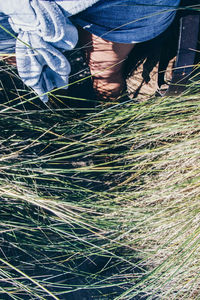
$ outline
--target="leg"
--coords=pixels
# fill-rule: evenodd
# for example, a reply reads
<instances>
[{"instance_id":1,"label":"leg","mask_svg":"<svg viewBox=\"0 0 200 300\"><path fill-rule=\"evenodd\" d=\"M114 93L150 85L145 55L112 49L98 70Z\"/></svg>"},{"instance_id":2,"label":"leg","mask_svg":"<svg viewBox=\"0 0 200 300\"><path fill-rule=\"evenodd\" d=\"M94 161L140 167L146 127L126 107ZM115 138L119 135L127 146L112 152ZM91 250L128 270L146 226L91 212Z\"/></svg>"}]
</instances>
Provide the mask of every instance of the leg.
<instances>
[{"instance_id":1,"label":"leg","mask_svg":"<svg viewBox=\"0 0 200 300\"><path fill-rule=\"evenodd\" d=\"M16 58L15 54L11 55L13 54L7 54L9 55L5 55L1 56L1 60L6 62L7 63L11 65L16 66Z\"/></svg>"},{"instance_id":2,"label":"leg","mask_svg":"<svg viewBox=\"0 0 200 300\"><path fill-rule=\"evenodd\" d=\"M135 45L129 44L116 43L105 40L92 34L81 28L80 28L79 32L80 40L81 47L85 50L87 62L90 68L91 73L93 82L93 87L97 94L99 99L105 100L107 99L114 100L119 97L122 91L126 85L125 80L123 77L123 71L124 63L128 55Z\"/></svg>"}]
</instances>

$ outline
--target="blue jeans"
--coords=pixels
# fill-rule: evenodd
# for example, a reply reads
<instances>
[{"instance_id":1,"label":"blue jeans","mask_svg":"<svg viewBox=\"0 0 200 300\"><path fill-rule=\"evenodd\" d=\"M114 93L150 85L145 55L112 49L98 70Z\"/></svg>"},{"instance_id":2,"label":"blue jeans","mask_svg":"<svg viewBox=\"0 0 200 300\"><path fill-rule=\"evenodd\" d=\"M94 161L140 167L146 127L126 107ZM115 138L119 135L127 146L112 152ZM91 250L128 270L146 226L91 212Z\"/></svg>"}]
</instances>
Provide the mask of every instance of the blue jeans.
<instances>
[{"instance_id":1,"label":"blue jeans","mask_svg":"<svg viewBox=\"0 0 200 300\"><path fill-rule=\"evenodd\" d=\"M150 40L157 36L166 30L173 20L176 13L177 8L180 4L180 0L108 0L101 0L84 11L72 17L73 21L91 33L110 41L121 43L136 43Z\"/></svg>"},{"instance_id":2,"label":"blue jeans","mask_svg":"<svg viewBox=\"0 0 200 300\"><path fill-rule=\"evenodd\" d=\"M4 30L5 29L0 28L0 52L9 53L13 53L15 50L15 39L8 33ZM7 16L2 13L0 13L0 24L7 30L14 35L16 35L15 34L12 29L8 21L8 16Z\"/></svg>"}]
</instances>

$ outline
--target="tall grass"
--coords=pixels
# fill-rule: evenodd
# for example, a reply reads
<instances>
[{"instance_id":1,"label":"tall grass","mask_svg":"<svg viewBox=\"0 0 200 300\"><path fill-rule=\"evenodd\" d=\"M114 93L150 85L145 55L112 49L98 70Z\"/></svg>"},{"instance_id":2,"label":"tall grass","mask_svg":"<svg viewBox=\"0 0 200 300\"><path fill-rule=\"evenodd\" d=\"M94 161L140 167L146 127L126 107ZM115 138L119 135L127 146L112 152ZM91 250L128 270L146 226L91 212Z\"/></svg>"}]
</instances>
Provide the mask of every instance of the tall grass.
<instances>
[{"instance_id":1,"label":"tall grass","mask_svg":"<svg viewBox=\"0 0 200 300\"><path fill-rule=\"evenodd\" d=\"M0 130L0 288L0 299L131 299L198 299L200 294L200 254L200 214L199 203L200 187L199 183L200 173L199 147L200 143L200 101L198 92L192 95L193 85L189 86L187 93L171 98L152 98L142 102L128 100L122 104L116 103L109 106L98 106L94 109L77 109L68 106L69 95L51 97L53 104L45 107L36 101L36 96L30 93L16 78L15 70L6 65L2 65L3 75L1 79ZM200 84L195 81L195 89ZM85 110L85 115L79 112Z\"/></svg>"},{"instance_id":2,"label":"tall grass","mask_svg":"<svg viewBox=\"0 0 200 300\"><path fill-rule=\"evenodd\" d=\"M167 299L197 299L199 292L199 134L199 95L184 96L164 99L154 98L142 103L129 102L100 110L78 118L69 110L29 110L25 112L2 106L0 123L1 131L1 182L0 186L1 198L1 292L3 299L6 295L15 299L34 298L64 299L80 293L81 297L102 299L133 299L134 296Z\"/></svg>"}]
</instances>

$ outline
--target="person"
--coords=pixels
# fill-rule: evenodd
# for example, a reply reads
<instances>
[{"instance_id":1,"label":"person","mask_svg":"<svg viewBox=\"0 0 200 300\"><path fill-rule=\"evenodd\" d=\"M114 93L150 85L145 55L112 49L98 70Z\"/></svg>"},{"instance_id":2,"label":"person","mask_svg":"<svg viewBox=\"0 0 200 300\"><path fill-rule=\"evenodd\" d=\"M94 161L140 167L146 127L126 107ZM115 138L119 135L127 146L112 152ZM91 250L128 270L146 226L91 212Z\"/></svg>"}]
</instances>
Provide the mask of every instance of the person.
<instances>
[{"instance_id":1,"label":"person","mask_svg":"<svg viewBox=\"0 0 200 300\"><path fill-rule=\"evenodd\" d=\"M32 87L44 102L48 101L48 92L56 87L67 87L68 83L68 77L70 73L70 66L62 54L63 51L73 49L76 45L78 39L82 47L85 50L87 62L90 68L94 89L99 99L107 99L114 100L119 98L123 91L126 85L123 71L126 59L132 50L135 44L151 40L161 34L169 27L173 20L180 4L180 0L111 0L56 0L7 0L7 3L0 2L0 20L1 30L0 35L1 43L0 50L3 54L12 52L15 46L18 72L24 82L28 85Z\"/></svg>"}]
</instances>

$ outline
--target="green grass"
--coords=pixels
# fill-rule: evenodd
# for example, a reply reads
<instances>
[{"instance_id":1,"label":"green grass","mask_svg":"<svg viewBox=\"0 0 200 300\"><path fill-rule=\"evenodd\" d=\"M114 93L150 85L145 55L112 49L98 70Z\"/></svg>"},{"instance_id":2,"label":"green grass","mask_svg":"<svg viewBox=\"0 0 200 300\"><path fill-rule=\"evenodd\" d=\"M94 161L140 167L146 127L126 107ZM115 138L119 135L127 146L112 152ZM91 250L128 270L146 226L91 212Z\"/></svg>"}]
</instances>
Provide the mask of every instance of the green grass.
<instances>
[{"instance_id":1,"label":"green grass","mask_svg":"<svg viewBox=\"0 0 200 300\"><path fill-rule=\"evenodd\" d=\"M0 67L4 74L0 79L1 88L0 123L0 299L95 299L99 300L160 299L199 299L200 289L200 204L200 98L198 90L199 82L191 82L187 92L178 97L166 98L152 98L142 102L128 101L122 104L100 105L87 112L88 108L72 108L67 105L68 96L57 97L51 95L52 105L45 106L37 102L36 96L19 82L14 68L4 64ZM73 83L78 85L82 80Z\"/></svg>"},{"instance_id":2,"label":"green grass","mask_svg":"<svg viewBox=\"0 0 200 300\"><path fill-rule=\"evenodd\" d=\"M200 215L199 204L200 185L199 158L199 108L200 102L198 94L191 96L183 96L175 98L156 98L140 103L129 102L103 109L99 108L91 114L77 117L70 109L54 110L22 110L2 105L0 113L1 143L0 177L1 219L1 296L16 299L65 299L74 293L87 291L92 299L132 299L136 296L146 295L148 299L198 299L199 289L199 219Z\"/></svg>"}]
</instances>

